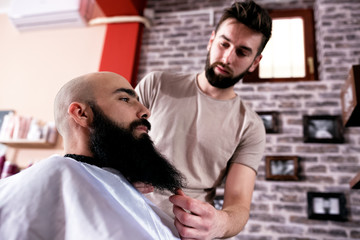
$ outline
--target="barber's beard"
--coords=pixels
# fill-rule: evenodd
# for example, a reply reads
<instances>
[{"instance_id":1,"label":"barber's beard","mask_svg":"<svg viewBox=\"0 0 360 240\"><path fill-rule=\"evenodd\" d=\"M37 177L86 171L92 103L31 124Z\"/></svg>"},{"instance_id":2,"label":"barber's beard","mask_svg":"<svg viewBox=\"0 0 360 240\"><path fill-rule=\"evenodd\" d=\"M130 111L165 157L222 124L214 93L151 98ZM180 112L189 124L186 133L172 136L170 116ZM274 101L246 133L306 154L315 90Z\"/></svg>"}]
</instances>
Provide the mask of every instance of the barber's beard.
<instances>
[{"instance_id":1,"label":"barber's beard","mask_svg":"<svg viewBox=\"0 0 360 240\"><path fill-rule=\"evenodd\" d=\"M150 130L150 123L145 119L133 122L128 129L122 127L112 121L103 113L99 107L93 105L92 108L94 115L90 137L90 147L95 158L101 161L104 167L109 167L118 170L130 183L140 182L150 184L154 187L160 190L167 190L174 192L179 188L184 187L183 177L155 148L152 141L148 135L144 133L138 137L134 137L134 129L140 125L146 125Z\"/></svg>"},{"instance_id":2,"label":"barber's beard","mask_svg":"<svg viewBox=\"0 0 360 240\"><path fill-rule=\"evenodd\" d=\"M218 64L226 69L228 68L226 65L221 62L215 62L212 64L210 64L210 50L207 55L206 63L205 68L205 74L208 81L213 87L224 89L234 86L237 83L248 73L248 69L249 69L251 65L242 73L234 77L228 77L220 75L217 75L214 70L214 69Z\"/></svg>"}]
</instances>

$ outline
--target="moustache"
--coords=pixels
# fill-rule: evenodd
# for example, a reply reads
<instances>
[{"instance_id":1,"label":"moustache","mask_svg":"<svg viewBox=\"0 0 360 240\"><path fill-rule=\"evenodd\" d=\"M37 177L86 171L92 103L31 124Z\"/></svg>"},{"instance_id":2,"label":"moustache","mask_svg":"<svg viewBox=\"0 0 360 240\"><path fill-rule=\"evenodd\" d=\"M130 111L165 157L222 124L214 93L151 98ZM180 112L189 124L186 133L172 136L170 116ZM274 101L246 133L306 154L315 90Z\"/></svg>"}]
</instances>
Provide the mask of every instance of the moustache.
<instances>
[{"instance_id":1,"label":"moustache","mask_svg":"<svg viewBox=\"0 0 360 240\"><path fill-rule=\"evenodd\" d=\"M136 127L140 126L144 126L147 127L147 128L149 132L151 130L151 126L150 122L146 119L138 119L140 120L136 120L131 123L129 127L132 132Z\"/></svg>"},{"instance_id":2,"label":"moustache","mask_svg":"<svg viewBox=\"0 0 360 240\"><path fill-rule=\"evenodd\" d=\"M228 65L225 64L221 62L213 62L215 63L211 64L211 68L213 68L219 65L220 66L226 71L230 74L232 75L233 73L232 69L229 68Z\"/></svg>"}]
</instances>

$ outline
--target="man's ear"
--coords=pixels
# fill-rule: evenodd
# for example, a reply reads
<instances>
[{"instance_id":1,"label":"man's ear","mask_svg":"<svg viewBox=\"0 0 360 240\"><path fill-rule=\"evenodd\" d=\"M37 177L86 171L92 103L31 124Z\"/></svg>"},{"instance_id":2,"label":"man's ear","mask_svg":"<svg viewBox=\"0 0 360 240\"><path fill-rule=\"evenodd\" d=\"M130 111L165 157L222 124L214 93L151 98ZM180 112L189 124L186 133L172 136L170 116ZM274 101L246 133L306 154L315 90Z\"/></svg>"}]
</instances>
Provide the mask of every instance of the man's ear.
<instances>
[{"instance_id":1,"label":"man's ear","mask_svg":"<svg viewBox=\"0 0 360 240\"><path fill-rule=\"evenodd\" d=\"M215 31L212 31L212 33L207 46L207 51L209 51L214 40L215 38L215 34L216 36Z\"/></svg>"},{"instance_id":2,"label":"man's ear","mask_svg":"<svg viewBox=\"0 0 360 240\"><path fill-rule=\"evenodd\" d=\"M251 72L252 72L257 68L259 64L261 59L262 59L262 55L261 54L256 57L255 58L253 62L248 71Z\"/></svg>"},{"instance_id":3,"label":"man's ear","mask_svg":"<svg viewBox=\"0 0 360 240\"><path fill-rule=\"evenodd\" d=\"M90 107L86 104L81 103L77 102L72 102L69 107L68 109L68 113L73 120L78 124L83 127L87 127L89 126L91 122L91 118L92 114Z\"/></svg>"}]
</instances>

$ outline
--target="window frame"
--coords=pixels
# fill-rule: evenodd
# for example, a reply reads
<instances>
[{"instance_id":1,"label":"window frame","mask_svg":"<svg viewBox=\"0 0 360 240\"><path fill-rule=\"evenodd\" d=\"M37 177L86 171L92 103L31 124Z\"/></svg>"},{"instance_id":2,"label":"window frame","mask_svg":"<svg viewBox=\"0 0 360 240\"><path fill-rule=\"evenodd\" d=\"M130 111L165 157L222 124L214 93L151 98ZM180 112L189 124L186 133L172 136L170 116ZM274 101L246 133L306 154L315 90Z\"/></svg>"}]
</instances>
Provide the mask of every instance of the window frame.
<instances>
[{"instance_id":1,"label":"window frame","mask_svg":"<svg viewBox=\"0 0 360 240\"><path fill-rule=\"evenodd\" d=\"M318 80L317 63L316 51L315 32L315 26L314 22L313 9L294 9L290 10L270 10L268 11L272 19L276 19L297 17L301 17L304 22L304 34L305 66L305 76L302 78L259 78L259 66L252 72L246 75L243 80L244 83L271 82L284 82L307 81L313 81Z\"/></svg>"}]
</instances>

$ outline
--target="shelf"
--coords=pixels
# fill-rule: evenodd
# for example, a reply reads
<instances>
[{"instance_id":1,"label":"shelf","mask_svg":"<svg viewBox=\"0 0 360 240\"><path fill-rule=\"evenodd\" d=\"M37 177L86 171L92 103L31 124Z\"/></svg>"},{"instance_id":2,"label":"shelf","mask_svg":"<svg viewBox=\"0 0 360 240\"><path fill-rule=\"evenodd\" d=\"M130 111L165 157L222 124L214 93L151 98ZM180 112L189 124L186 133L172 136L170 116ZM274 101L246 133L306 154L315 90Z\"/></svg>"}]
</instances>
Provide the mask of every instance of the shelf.
<instances>
[{"instance_id":1,"label":"shelf","mask_svg":"<svg viewBox=\"0 0 360 240\"><path fill-rule=\"evenodd\" d=\"M20 140L0 140L0 143L6 145L10 147L21 148L49 148L55 146L55 143L48 142L45 140L35 140L37 141L22 139L18 139Z\"/></svg>"},{"instance_id":2,"label":"shelf","mask_svg":"<svg viewBox=\"0 0 360 240\"><path fill-rule=\"evenodd\" d=\"M350 187L353 189L360 189L360 171L350 182Z\"/></svg>"}]
</instances>

